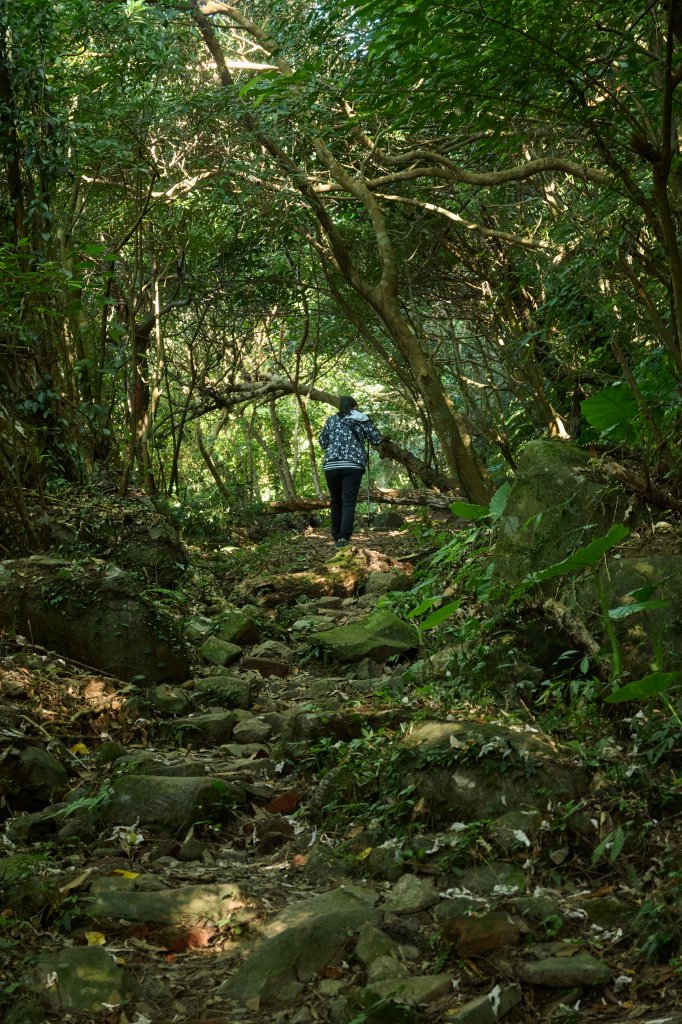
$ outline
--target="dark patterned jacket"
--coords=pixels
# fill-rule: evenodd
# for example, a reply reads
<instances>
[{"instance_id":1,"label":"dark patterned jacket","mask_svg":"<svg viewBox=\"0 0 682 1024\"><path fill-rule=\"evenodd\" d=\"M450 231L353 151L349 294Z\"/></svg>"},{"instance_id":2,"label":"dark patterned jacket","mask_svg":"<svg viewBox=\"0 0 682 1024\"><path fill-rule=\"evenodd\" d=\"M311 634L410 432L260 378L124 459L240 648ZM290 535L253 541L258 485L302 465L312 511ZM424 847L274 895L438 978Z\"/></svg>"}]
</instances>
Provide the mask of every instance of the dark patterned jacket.
<instances>
[{"instance_id":1,"label":"dark patterned jacket","mask_svg":"<svg viewBox=\"0 0 682 1024\"><path fill-rule=\"evenodd\" d=\"M325 471L335 469L346 468L365 469L367 461L366 440L375 445L380 444L381 436L368 417L354 411L346 416L336 414L328 418L320 434L320 443L325 452L323 467Z\"/></svg>"}]
</instances>

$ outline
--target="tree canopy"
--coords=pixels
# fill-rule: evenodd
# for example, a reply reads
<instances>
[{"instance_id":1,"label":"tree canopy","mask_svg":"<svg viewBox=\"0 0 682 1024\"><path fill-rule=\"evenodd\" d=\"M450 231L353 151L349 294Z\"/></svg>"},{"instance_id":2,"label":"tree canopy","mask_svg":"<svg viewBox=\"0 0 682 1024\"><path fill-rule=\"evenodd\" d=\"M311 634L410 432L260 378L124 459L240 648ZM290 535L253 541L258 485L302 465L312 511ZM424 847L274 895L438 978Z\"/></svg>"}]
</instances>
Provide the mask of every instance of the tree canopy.
<instances>
[{"instance_id":1,"label":"tree canopy","mask_svg":"<svg viewBox=\"0 0 682 1024\"><path fill-rule=\"evenodd\" d=\"M382 483L456 490L483 505L514 467L520 446L546 432L615 453L625 473L678 498L682 311L681 198L678 130L682 19L677 3L606 2L596 5L490 0L468 4L332 0L228 4L215 0L25 3L19 8L0 0L0 146L5 172L0 190L0 471L3 481L3 544L10 549L27 536L26 494L107 473L122 491L133 484L172 496L214 488L225 503L321 493L315 435L338 393L356 393L390 440L393 463L382 463Z\"/></svg>"}]
</instances>

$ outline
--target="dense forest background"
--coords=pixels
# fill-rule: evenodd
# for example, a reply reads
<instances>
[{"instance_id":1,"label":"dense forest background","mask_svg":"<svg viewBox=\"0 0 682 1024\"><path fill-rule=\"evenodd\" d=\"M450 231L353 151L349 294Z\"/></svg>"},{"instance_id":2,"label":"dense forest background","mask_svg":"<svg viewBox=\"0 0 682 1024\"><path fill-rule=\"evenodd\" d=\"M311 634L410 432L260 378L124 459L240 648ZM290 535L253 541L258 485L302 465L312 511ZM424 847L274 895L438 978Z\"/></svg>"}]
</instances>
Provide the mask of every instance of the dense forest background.
<instances>
[{"instance_id":1,"label":"dense forest background","mask_svg":"<svg viewBox=\"0 0 682 1024\"><path fill-rule=\"evenodd\" d=\"M239 3L56 0L15 5L0 0L0 150L5 171L0 188L0 539L4 552L32 549L39 540L32 512L48 493L68 484L106 483L124 492L133 484L167 501L187 521L277 498L323 494L315 453L317 432L338 393L353 392L391 441L377 481L383 486L432 486L484 504L514 466L523 443L548 433L617 454L612 468L638 489L679 501L682 352L682 185L678 137L682 14L678 2L478 2L297 0Z\"/></svg>"}]
</instances>

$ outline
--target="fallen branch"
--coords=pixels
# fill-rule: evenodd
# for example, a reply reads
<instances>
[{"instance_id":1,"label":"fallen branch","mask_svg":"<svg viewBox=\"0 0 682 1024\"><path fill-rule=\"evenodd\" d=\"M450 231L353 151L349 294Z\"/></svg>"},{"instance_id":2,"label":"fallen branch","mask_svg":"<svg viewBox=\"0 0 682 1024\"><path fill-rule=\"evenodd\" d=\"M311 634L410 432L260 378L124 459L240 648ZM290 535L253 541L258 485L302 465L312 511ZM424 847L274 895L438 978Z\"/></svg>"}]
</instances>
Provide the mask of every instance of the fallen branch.
<instances>
[{"instance_id":1,"label":"fallen branch","mask_svg":"<svg viewBox=\"0 0 682 1024\"><path fill-rule=\"evenodd\" d=\"M433 491L422 490L399 490L374 488L370 490L370 500L377 504L427 507L439 510L448 510L451 503L462 498L458 495L438 493ZM309 512L327 509L330 504L329 499L324 499L300 497L295 499L268 503L261 507L261 513L267 515L300 511Z\"/></svg>"},{"instance_id":2,"label":"fallen branch","mask_svg":"<svg viewBox=\"0 0 682 1024\"><path fill-rule=\"evenodd\" d=\"M205 403L200 410L202 414L212 409L223 409L229 412L252 402L275 399L290 394L296 394L338 408L338 397L327 392L273 375L260 377L257 381L239 382L221 387L209 381L203 381L202 392ZM414 476L423 482L426 487L444 492L448 503L456 498L446 496L458 486L454 479L434 469L409 451L385 437L377 448L380 458L389 458L404 466ZM406 504L424 504L424 502L402 502Z\"/></svg>"},{"instance_id":3,"label":"fallen branch","mask_svg":"<svg viewBox=\"0 0 682 1024\"><path fill-rule=\"evenodd\" d=\"M665 489L655 485L651 481L621 464L612 461L603 463L597 468L608 475L617 479L627 488L641 494L657 506L682 513L682 501Z\"/></svg>"}]
</instances>

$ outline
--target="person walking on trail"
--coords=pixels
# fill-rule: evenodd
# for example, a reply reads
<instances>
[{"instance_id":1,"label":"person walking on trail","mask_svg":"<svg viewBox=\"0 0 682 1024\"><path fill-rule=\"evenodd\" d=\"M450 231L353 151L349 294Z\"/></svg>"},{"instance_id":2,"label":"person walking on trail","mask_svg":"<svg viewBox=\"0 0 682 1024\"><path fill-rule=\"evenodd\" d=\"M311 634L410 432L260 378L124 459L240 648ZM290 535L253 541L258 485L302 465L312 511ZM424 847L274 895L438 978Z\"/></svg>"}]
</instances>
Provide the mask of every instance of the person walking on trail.
<instances>
[{"instance_id":1,"label":"person walking on trail","mask_svg":"<svg viewBox=\"0 0 682 1024\"><path fill-rule=\"evenodd\" d=\"M323 467L331 499L331 535L337 547L347 546L353 532L356 505L361 482L368 460L367 441L376 447L381 441L381 436L368 416L358 411L357 402L350 396L342 396L339 401L339 412L329 417L325 423L319 438L320 443L325 452Z\"/></svg>"}]
</instances>

